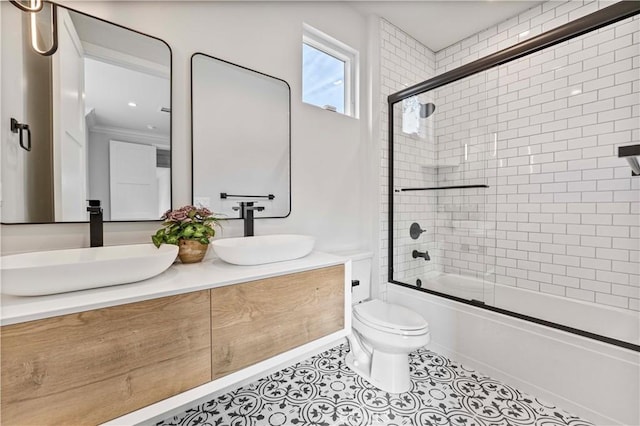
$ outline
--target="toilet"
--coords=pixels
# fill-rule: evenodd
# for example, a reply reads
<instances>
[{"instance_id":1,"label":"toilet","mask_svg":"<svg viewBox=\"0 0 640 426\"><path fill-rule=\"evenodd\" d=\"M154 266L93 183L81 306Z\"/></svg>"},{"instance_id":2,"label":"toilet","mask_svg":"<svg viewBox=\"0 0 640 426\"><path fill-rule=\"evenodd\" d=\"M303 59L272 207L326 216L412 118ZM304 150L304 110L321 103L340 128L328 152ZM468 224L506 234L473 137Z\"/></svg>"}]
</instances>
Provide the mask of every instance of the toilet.
<instances>
[{"instance_id":1,"label":"toilet","mask_svg":"<svg viewBox=\"0 0 640 426\"><path fill-rule=\"evenodd\" d=\"M411 387L409 372L409 353L429 343L430 337L428 323L421 315L405 307L370 298L371 253L353 252L345 252L340 255L352 259L352 280L356 280L360 283L352 289L352 332L348 337L350 351L346 358L347 366L377 388L395 394L409 391Z\"/></svg>"}]
</instances>

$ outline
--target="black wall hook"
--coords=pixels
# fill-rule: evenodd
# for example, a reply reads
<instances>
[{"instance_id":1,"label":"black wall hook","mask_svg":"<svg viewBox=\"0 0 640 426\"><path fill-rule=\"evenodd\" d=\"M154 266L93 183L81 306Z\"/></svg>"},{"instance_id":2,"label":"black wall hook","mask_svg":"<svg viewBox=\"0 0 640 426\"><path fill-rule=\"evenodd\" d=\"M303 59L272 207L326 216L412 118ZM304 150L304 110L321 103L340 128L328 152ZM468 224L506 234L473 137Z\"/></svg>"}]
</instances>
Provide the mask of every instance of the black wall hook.
<instances>
[{"instance_id":1,"label":"black wall hook","mask_svg":"<svg viewBox=\"0 0 640 426\"><path fill-rule=\"evenodd\" d=\"M15 119L11 117L11 129L12 133L19 133L19 142L21 147L27 151L31 151L31 131L28 124L20 123ZM27 142L26 147L24 143L23 131L27 131Z\"/></svg>"}]
</instances>

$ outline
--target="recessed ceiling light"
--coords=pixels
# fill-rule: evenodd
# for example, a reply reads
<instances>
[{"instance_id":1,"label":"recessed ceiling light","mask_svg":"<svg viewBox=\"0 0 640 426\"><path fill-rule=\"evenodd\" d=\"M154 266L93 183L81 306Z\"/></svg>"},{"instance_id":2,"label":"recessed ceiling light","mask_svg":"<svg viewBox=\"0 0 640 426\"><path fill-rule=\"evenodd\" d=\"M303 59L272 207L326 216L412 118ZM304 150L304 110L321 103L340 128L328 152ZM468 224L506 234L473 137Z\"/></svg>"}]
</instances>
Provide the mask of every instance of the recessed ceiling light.
<instances>
[{"instance_id":1,"label":"recessed ceiling light","mask_svg":"<svg viewBox=\"0 0 640 426\"><path fill-rule=\"evenodd\" d=\"M342 84L343 82L343 80L339 79L341 80L337 80L332 83L337 86Z\"/></svg>"},{"instance_id":2,"label":"recessed ceiling light","mask_svg":"<svg viewBox=\"0 0 640 426\"><path fill-rule=\"evenodd\" d=\"M128 101L128 106L132 107L136 107L138 105L135 102L131 101L129 103Z\"/></svg>"},{"instance_id":3,"label":"recessed ceiling light","mask_svg":"<svg viewBox=\"0 0 640 426\"><path fill-rule=\"evenodd\" d=\"M582 90L580 89L574 89L571 91L571 95L577 95L582 93Z\"/></svg>"},{"instance_id":4,"label":"recessed ceiling light","mask_svg":"<svg viewBox=\"0 0 640 426\"><path fill-rule=\"evenodd\" d=\"M146 127L148 128L146 129L152 130L156 129L156 126L150 125L152 124L148 124Z\"/></svg>"}]
</instances>

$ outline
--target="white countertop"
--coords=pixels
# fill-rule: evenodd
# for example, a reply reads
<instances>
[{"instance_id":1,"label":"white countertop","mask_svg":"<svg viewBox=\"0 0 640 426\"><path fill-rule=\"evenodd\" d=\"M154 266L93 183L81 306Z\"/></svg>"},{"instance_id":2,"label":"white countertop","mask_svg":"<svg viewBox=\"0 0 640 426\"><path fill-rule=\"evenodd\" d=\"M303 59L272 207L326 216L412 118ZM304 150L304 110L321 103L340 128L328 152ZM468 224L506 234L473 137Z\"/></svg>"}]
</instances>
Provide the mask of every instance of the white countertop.
<instances>
[{"instance_id":1,"label":"white countertop","mask_svg":"<svg viewBox=\"0 0 640 426\"><path fill-rule=\"evenodd\" d=\"M345 263L348 259L327 253L315 252L301 259L253 266L239 266L226 263L215 256L210 249L210 254L199 264L175 264L158 276L139 282L46 296L26 297L0 295L0 325L7 325L134 302L224 286L291 273L331 266Z\"/></svg>"}]
</instances>

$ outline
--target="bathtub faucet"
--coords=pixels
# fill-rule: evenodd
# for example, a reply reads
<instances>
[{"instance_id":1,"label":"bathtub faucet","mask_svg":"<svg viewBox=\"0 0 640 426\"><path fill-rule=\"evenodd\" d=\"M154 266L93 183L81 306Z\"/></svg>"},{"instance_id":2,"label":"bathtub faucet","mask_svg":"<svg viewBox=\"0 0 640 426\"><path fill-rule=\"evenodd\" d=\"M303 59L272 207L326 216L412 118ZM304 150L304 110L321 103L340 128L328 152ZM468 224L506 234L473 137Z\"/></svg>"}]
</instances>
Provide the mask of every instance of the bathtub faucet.
<instances>
[{"instance_id":1,"label":"bathtub faucet","mask_svg":"<svg viewBox=\"0 0 640 426\"><path fill-rule=\"evenodd\" d=\"M425 252L420 252L417 250L413 250L412 255L413 258L416 259L420 257L425 259L425 261L427 261L431 260L429 254L428 255L428 251L425 250Z\"/></svg>"}]
</instances>

